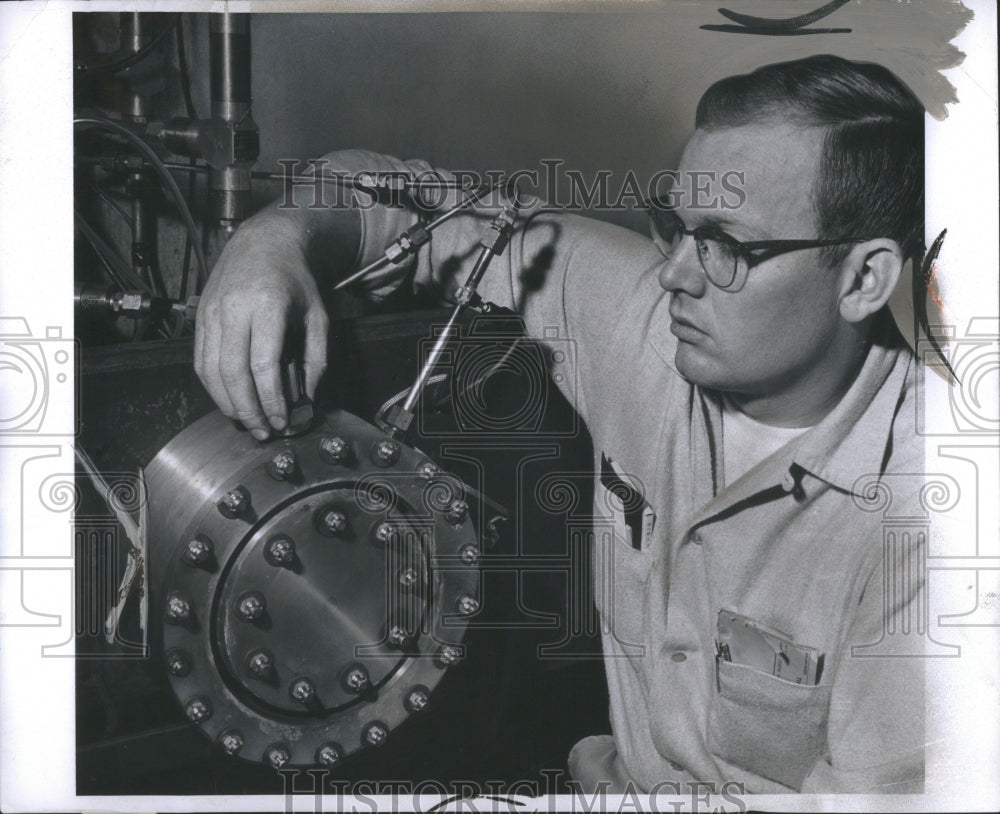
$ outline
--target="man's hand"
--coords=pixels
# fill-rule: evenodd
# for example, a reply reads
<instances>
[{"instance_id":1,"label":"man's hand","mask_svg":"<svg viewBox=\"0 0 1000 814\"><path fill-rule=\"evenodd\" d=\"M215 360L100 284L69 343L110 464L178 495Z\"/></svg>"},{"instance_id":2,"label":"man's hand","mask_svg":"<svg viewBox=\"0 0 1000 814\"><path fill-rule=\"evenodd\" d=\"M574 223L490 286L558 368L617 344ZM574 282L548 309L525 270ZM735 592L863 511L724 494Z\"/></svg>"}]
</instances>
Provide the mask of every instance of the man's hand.
<instances>
[{"instance_id":1,"label":"man's hand","mask_svg":"<svg viewBox=\"0 0 1000 814\"><path fill-rule=\"evenodd\" d=\"M249 219L229 241L213 270L199 302L196 324L194 368L206 389L224 415L242 422L259 441L267 438L272 428L282 430L288 422L287 407L282 387L281 362L287 330L304 328L304 367L306 392L311 398L326 365L326 344L328 318L306 260L305 241L299 225L271 214Z\"/></svg>"}]
</instances>

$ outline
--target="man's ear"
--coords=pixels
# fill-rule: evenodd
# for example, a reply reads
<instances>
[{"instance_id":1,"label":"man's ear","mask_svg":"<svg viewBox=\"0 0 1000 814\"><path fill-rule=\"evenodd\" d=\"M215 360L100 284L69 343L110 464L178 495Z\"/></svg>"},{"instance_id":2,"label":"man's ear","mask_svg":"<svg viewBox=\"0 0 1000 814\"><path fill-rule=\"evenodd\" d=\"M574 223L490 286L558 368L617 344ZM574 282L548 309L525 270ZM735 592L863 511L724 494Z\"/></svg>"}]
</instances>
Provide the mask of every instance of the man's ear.
<instances>
[{"instance_id":1,"label":"man's ear","mask_svg":"<svg viewBox=\"0 0 1000 814\"><path fill-rule=\"evenodd\" d=\"M901 248L896 241L886 238L879 238L856 244L842 262L840 271L844 282L839 307L841 316L849 322L860 322L878 311L886 304L895 288L905 261Z\"/></svg>"}]
</instances>

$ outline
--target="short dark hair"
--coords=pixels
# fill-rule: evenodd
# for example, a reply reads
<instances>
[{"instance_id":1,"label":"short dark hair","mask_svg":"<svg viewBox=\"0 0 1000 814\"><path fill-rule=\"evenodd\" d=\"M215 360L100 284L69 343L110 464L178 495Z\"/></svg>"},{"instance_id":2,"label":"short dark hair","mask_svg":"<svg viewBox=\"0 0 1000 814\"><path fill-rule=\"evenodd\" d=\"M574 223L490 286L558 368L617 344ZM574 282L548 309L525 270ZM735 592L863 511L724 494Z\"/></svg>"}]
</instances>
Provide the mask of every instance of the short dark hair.
<instances>
[{"instance_id":1,"label":"short dark hair","mask_svg":"<svg viewBox=\"0 0 1000 814\"><path fill-rule=\"evenodd\" d=\"M924 109L918 99L892 72L877 64L852 62L832 55L820 55L764 66L750 73L727 78L713 84L700 99L696 115L696 128L712 130L761 122L779 117L802 125L827 127L821 160L821 166L813 196L820 237L888 237L899 243L906 257L921 255L924 247ZM839 262L850 250L849 245L824 249L826 262Z\"/></svg>"}]
</instances>

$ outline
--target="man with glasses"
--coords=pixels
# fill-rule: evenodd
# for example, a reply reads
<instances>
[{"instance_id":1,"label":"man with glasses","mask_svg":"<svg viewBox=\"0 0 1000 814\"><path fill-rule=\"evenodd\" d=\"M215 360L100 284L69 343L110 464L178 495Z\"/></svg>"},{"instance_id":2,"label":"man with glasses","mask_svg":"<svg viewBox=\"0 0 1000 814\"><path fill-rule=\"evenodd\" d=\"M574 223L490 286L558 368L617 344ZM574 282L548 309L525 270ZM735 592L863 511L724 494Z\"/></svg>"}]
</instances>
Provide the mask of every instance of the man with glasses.
<instances>
[{"instance_id":1,"label":"man with glasses","mask_svg":"<svg viewBox=\"0 0 1000 814\"><path fill-rule=\"evenodd\" d=\"M922 472L922 447L915 433L915 362L886 309L906 263L923 252L923 110L910 91L884 68L823 56L775 65L716 83L704 94L670 194L649 202L653 240L615 226L528 205L506 253L494 261L479 290L484 299L519 309L529 333L543 341L553 328L576 341L576 389L562 385L589 428L595 447L595 594L602 621L613 735L583 739L569 756L570 772L585 788L680 793L736 782L748 792L912 792L921 790L923 771L923 676L921 660L898 650L889 632L922 629L922 575L908 568L923 555L917 538L886 547L874 497L895 475ZM380 256L383 247L418 218L410 209L310 210L263 211L236 233L213 272L199 311L195 367L220 409L262 437L287 420L278 364L287 324L305 322L307 388L312 391L325 365L326 318L317 289ZM472 211L449 220L409 264L377 273L358 284L372 296L386 295L406 280L449 296L464 282L489 215ZM424 171L428 166L359 151L331 155L333 169ZM705 206L725 172L738 172L745 196L735 208ZM894 507L917 498L894 485ZM340 255L341 263L312 262Z\"/></svg>"}]
</instances>

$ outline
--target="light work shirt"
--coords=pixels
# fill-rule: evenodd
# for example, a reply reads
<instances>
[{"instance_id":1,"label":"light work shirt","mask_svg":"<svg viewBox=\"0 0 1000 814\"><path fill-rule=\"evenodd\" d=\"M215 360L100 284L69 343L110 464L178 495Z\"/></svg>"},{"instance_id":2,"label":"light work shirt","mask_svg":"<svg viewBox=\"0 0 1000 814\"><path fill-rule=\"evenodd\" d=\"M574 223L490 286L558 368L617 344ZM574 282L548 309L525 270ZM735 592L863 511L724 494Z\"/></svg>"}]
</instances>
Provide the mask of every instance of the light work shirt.
<instances>
[{"instance_id":1,"label":"light work shirt","mask_svg":"<svg viewBox=\"0 0 1000 814\"><path fill-rule=\"evenodd\" d=\"M887 523L884 508L890 498L899 518L916 502L922 481L923 446L915 430L916 361L887 318L881 320L860 374L838 405L820 422L732 481L725 478L722 397L683 380L673 365L677 340L669 330L668 296L656 279L664 259L649 239L630 230L577 216L534 209L522 215L507 251L493 261L479 289L483 299L518 310L533 338L571 340L571 372L558 384L585 421L594 442L594 590L601 621L613 735L583 739L568 756L571 775L588 789L608 780L611 790L673 791L676 784L738 782L748 792L921 792L924 746L924 669L919 636L926 613L923 578L924 534ZM373 295L385 294L404 280L448 295L464 282L492 213L460 214L439 228L414 263L382 270L360 286ZM823 660L816 680L791 681L769 670L719 656L721 612L775 634L776 650ZM368 263L417 218L407 210L379 207L362 210L362 241L357 263ZM425 172L430 167L361 151L332 154L330 169ZM602 466L644 500L642 522L625 524L626 508L602 476Z\"/></svg>"}]
</instances>

